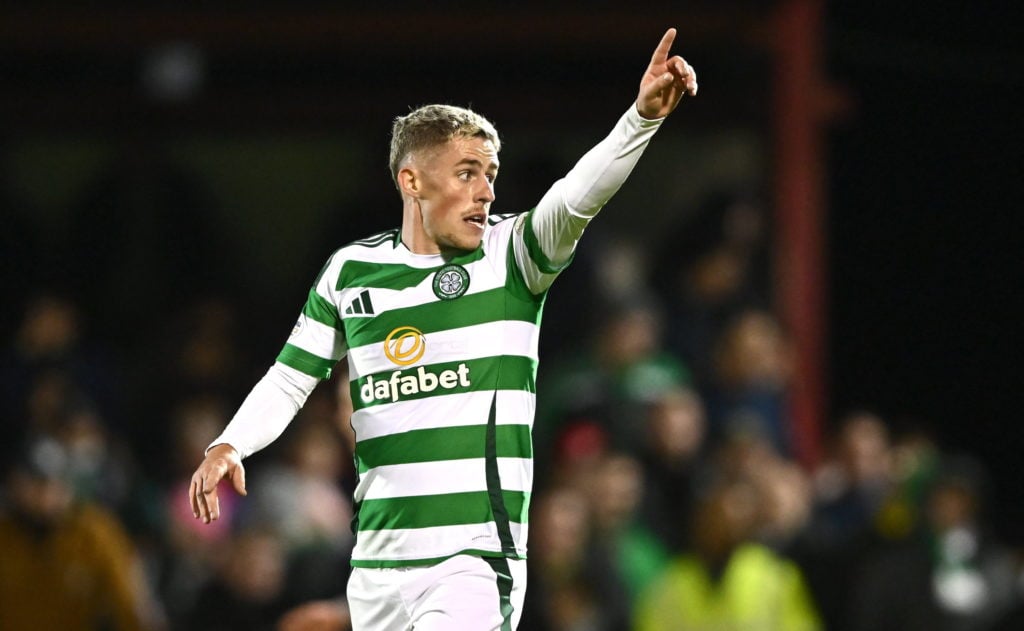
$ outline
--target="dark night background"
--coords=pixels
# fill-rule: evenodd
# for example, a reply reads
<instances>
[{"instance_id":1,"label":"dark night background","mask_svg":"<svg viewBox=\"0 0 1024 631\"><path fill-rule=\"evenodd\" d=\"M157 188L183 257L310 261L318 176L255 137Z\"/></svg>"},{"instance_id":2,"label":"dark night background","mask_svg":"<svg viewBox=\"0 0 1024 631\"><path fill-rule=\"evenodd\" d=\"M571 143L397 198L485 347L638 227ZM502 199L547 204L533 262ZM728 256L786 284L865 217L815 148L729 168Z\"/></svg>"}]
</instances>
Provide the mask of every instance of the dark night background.
<instances>
[{"instance_id":1,"label":"dark night background","mask_svg":"<svg viewBox=\"0 0 1024 631\"><path fill-rule=\"evenodd\" d=\"M854 92L855 113L830 133L830 307L832 391L834 407L866 405L905 423L931 427L947 448L973 451L991 467L1007 534L1019 542L1024 525L1024 477L1020 472L1022 438L1019 330L1024 246L1021 237L1024 147L1024 54L1019 16L975 3L836 3L828 7L829 76Z\"/></svg>"}]
</instances>

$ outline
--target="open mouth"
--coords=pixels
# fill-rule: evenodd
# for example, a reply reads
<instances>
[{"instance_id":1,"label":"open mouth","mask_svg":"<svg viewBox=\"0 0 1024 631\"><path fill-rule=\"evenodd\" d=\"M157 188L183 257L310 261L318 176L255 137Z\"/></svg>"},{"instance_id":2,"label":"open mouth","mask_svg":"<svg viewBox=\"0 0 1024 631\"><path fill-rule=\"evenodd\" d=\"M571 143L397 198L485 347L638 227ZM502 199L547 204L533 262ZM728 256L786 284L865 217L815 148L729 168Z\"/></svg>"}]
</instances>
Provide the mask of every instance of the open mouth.
<instances>
[{"instance_id":1,"label":"open mouth","mask_svg":"<svg viewBox=\"0 0 1024 631\"><path fill-rule=\"evenodd\" d=\"M484 227L486 220L486 215L483 213L477 213L468 216L464 218L464 221L480 228Z\"/></svg>"}]
</instances>

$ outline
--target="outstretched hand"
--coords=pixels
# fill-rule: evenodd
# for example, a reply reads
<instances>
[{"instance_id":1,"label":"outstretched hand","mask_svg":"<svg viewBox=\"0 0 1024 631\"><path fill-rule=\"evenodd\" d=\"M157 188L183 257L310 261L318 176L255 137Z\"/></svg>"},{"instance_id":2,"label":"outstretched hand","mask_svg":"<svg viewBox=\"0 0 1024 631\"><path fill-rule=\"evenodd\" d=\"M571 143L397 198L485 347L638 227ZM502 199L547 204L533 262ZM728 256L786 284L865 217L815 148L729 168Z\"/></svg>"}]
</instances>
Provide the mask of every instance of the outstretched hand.
<instances>
[{"instance_id":1,"label":"outstretched hand","mask_svg":"<svg viewBox=\"0 0 1024 631\"><path fill-rule=\"evenodd\" d=\"M654 52L650 63L641 80L639 94L637 101L637 109L641 116L647 119L655 119L665 117L674 110L684 95L696 96L698 89L696 71L680 56L668 56L676 34L676 28L669 28Z\"/></svg>"},{"instance_id":2,"label":"outstretched hand","mask_svg":"<svg viewBox=\"0 0 1024 631\"><path fill-rule=\"evenodd\" d=\"M219 519L220 514L217 484L226 477L230 479L235 490L241 495L246 495L245 484L245 474L239 453L229 444L219 444L210 449L192 477L189 490L190 500L194 517L206 523Z\"/></svg>"}]
</instances>

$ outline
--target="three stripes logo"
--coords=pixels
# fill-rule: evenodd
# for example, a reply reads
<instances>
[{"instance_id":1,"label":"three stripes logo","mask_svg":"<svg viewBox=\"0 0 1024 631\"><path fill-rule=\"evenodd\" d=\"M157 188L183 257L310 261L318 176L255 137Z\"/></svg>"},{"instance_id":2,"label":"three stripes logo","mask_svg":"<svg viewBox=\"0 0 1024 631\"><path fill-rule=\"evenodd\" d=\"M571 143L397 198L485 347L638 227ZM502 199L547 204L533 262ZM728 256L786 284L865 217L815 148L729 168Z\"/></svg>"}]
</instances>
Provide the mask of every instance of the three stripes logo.
<instances>
[{"instance_id":1,"label":"three stripes logo","mask_svg":"<svg viewBox=\"0 0 1024 631\"><path fill-rule=\"evenodd\" d=\"M345 310L345 315L371 315L374 313L373 306L370 299L369 290L364 290Z\"/></svg>"}]
</instances>

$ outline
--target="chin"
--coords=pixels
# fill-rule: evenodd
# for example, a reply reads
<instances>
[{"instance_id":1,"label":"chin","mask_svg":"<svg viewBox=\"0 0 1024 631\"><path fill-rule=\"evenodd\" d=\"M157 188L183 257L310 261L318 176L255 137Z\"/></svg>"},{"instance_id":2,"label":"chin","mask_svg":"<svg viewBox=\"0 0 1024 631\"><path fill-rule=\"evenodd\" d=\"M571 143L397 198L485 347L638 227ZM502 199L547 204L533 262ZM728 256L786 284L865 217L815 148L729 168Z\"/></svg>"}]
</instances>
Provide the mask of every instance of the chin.
<instances>
[{"instance_id":1,"label":"chin","mask_svg":"<svg viewBox=\"0 0 1024 631\"><path fill-rule=\"evenodd\" d=\"M482 237L479 236L474 238L451 239L446 243L442 245L443 249L455 250L467 252L475 250L479 247L482 242Z\"/></svg>"}]
</instances>

